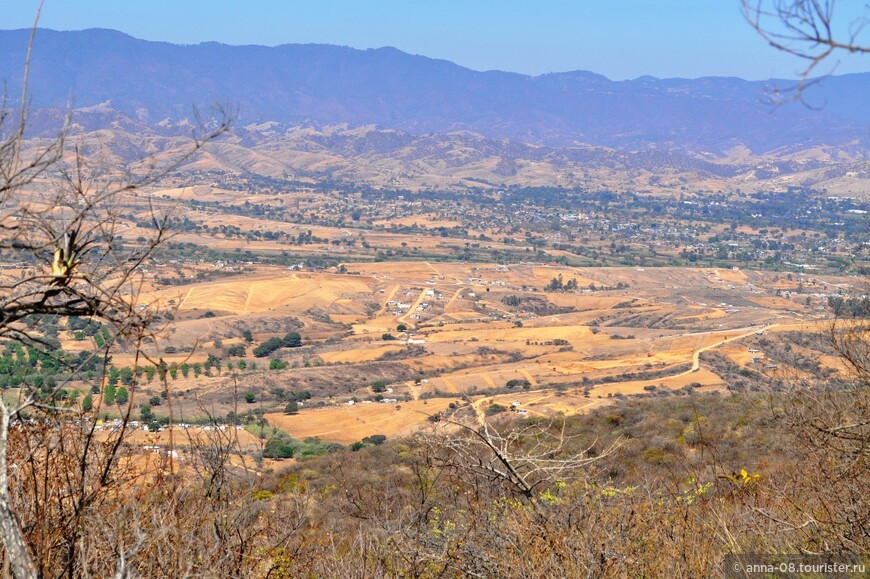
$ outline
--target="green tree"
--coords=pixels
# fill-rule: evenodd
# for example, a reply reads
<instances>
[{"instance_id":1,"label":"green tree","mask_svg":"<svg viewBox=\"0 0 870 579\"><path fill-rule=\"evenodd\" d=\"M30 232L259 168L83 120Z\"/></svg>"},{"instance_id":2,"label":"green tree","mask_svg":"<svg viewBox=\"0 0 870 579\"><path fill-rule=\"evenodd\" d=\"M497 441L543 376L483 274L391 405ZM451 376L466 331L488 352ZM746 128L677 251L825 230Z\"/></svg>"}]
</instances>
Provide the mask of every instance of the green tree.
<instances>
[{"instance_id":1,"label":"green tree","mask_svg":"<svg viewBox=\"0 0 870 579\"><path fill-rule=\"evenodd\" d=\"M272 438L266 442L263 452L263 456L267 458L279 459L288 458L293 458L296 449L290 444L280 438Z\"/></svg>"},{"instance_id":2,"label":"green tree","mask_svg":"<svg viewBox=\"0 0 870 579\"><path fill-rule=\"evenodd\" d=\"M254 356L260 358L268 356L276 350L284 346L285 344L284 340L276 337L272 337L255 347L253 351Z\"/></svg>"},{"instance_id":3,"label":"green tree","mask_svg":"<svg viewBox=\"0 0 870 579\"><path fill-rule=\"evenodd\" d=\"M545 291L553 292L558 291L562 291L564 287L562 274L560 274L556 277L552 278L550 282L545 287Z\"/></svg>"},{"instance_id":4,"label":"green tree","mask_svg":"<svg viewBox=\"0 0 870 579\"><path fill-rule=\"evenodd\" d=\"M244 344L236 344L229 346L226 350L226 357L244 357L246 354L246 348Z\"/></svg>"},{"instance_id":5,"label":"green tree","mask_svg":"<svg viewBox=\"0 0 870 579\"><path fill-rule=\"evenodd\" d=\"M128 391L126 387L120 387L117 391L115 398L116 403L121 406L126 405L129 400L129 395Z\"/></svg>"},{"instance_id":6,"label":"green tree","mask_svg":"<svg viewBox=\"0 0 870 579\"><path fill-rule=\"evenodd\" d=\"M119 375L121 383L128 386L132 384L134 376L133 369L129 367L125 367L120 370Z\"/></svg>"},{"instance_id":7,"label":"green tree","mask_svg":"<svg viewBox=\"0 0 870 579\"><path fill-rule=\"evenodd\" d=\"M113 384L109 383L104 387L102 398L102 402L106 405L111 405L115 403L116 395L116 388Z\"/></svg>"}]
</instances>

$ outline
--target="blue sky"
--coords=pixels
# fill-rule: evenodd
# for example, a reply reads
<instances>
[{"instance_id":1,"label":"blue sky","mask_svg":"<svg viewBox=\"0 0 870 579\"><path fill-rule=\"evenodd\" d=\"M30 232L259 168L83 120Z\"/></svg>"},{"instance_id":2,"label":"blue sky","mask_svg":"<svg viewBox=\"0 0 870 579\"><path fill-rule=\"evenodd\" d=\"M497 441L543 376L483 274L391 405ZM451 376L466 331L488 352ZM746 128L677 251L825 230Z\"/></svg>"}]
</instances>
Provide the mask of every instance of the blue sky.
<instances>
[{"instance_id":1,"label":"blue sky","mask_svg":"<svg viewBox=\"0 0 870 579\"><path fill-rule=\"evenodd\" d=\"M414 0L45 0L40 26L68 31L96 27L117 29L139 38L189 44L212 40L229 44L327 43L363 48L393 46L409 53L446 59L476 70L496 69L531 74L586 69L618 80L646 75L661 77L738 76L749 79L796 78L804 62L769 48L744 21L736 0ZM0 29L30 27L39 2L32 0L7 0L0 14ZM870 71L870 57L842 55L818 71L839 73ZM864 10L862 0L840 0L837 11L843 21Z\"/></svg>"}]
</instances>

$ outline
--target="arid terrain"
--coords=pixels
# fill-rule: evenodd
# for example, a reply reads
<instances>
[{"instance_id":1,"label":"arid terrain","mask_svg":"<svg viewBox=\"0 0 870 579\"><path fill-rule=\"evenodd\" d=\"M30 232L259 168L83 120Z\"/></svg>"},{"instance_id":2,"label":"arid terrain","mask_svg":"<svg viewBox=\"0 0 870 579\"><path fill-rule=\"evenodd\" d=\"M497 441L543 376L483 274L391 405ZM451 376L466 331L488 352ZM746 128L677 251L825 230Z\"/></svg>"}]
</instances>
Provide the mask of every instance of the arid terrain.
<instances>
[{"instance_id":1,"label":"arid terrain","mask_svg":"<svg viewBox=\"0 0 870 579\"><path fill-rule=\"evenodd\" d=\"M134 251L151 243L156 219L166 218L170 236L135 274L134 308L152 318L151 333L143 341L113 340L113 329L60 319L42 321L66 353L81 357L108 347L110 363L70 382L69 402L76 405L87 396L107 424L129 414L138 430L174 429L173 447L187 447L190 432L217 423L248 430L236 443L257 458L272 436L347 445L378 435L397 439L444 418L478 421L505 411L527 420L583 414L628 397L684 396L690 393L790 389L796 383L821 384L838 377L845 368L824 338L834 320L863 297L861 249L866 243L865 202L807 190L785 194L622 194L527 188L493 192L438 194L339 188L331 192L301 183L217 175L221 182L156 190L127 200L118 224L119 240ZM9 264L0 274L6 280L40 273L42 265Z\"/></svg>"},{"instance_id":2,"label":"arid terrain","mask_svg":"<svg viewBox=\"0 0 870 579\"><path fill-rule=\"evenodd\" d=\"M218 276L212 281L165 287L155 283L138 297L141 305L163 313L166 321L155 342L142 351L151 360L163 359L172 368L218 360L208 375L176 372L167 379L176 422L258 410L271 425L299 438L315 438L347 444L378 433L392 438L410 433L447 409L469 406L479 412L513 409L529 416L572 415L630 396L660 396L699 391L735 389L735 372L754 378L752 388L759 388L762 380L777 384L801 375L794 362L824 354L811 349L784 357L781 348L792 334L818 336L832 324L826 296L854 288L855 279L713 268L576 268L544 264L474 264L411 262L355 263L346 273L292 270L276 266L250 266L243 275ZM263 358L253 355L258 344L296 330L302 336L301 347L281 348ZM286 393L305 391L311 395L292 416L283 413ZM134 408L144 404L164 388L157 380L134 393ZM577 279L578 290L545 292L548 282ZM112 357L116 367L135 365L133 356L120 351ZM84 344L61 332L64 348L79 349ZM822 358L820 372L837 365ZM268 368L278 359L282 368ZM157 266L148 274L160 276Z\"/></svg>"},{"instance_id":3,"label":"arid terrain","mask_svg":"<svg viewBox=\"0 0 870 579\"><path fill-rule=\"evenodd\" d=\"M231 3L203 12L191 2L97 7L95 2L37 2L24 27L0 33L0 388L0 575L18 579L112 577L406 578L865 577L870 566L870 132L868 45L870 6L832 0L737 0L723 3L500 3L496 12L481 3ZM3 22L21 22L22 6L8 5ZM608 76L582 69L601 62Z\"/></svg>"}]
</instances>

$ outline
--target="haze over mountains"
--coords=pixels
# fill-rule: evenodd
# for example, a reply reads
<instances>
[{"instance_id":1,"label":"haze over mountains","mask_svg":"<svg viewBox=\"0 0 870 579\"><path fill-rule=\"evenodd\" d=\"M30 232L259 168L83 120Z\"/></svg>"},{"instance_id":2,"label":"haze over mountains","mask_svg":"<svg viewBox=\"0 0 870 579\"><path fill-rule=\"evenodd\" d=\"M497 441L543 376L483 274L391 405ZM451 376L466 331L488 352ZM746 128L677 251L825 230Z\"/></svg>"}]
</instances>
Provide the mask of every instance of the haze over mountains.
<instances>
[{"instance_id":1,"label":"haze over mountains","mask_svg":"<svg viewBox=\"0 0 870 579\"><path fill-rule=\"evenodd\" d=\"M729 78L612 80L590 72L579 71L531 76L496 71L482 72L388 48L364 51L328 45L234 46L211 43L186 46L138 40L117 31L94 29L75 32L37 31L29 83L36 131L48 133L70 101L77 111L74 120L80 133L102 132L98 139L123 159L174 135L188 133L193 104L204 110L213 103L231 103L238 111L236 135L211 151L212 168L280 175L292 174L421 186L443 185L464 178L500 183L546 184L550 171L552 184L569 185L624 177L634 169L642 183L654 174L685 181L689 172L704 179L779 179L793 185L831 185L830 180L865 180L870 149L870 73L830 77L807 91L806 98L817 110L795 103L775 109L763 102L768 83ZM29 30L0 31L0 77L6 80L8 95L18 94Z\"/></svg>"}]
</instances>

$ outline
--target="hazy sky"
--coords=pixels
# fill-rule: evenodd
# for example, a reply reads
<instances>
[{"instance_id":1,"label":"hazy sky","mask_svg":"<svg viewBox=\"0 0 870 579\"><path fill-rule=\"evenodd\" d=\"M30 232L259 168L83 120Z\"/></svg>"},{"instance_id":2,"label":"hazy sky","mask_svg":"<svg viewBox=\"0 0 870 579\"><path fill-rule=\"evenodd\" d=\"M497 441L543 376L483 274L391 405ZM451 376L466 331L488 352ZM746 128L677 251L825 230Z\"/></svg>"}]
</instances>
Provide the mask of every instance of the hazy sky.
<instances>
[{"instance_id":1,"label":"hazy sky","mask_svg":"<svg viewBox=\"0 0 870 579\"><path fill-rule=\"evenodd\" d=\"M117 29L138 38L188 44L211 40L231 44L327 43L362 48L393 46L409 53L446 59L476 70L495 69L532 74L573 70L590 70L618 80L646 75L661 77L738 76L751 79L794 78L802 69L804 62L769 48L743 20L736 0L246 0L45 0L40 26L68 31L96 27ZM5 0L0 15L0 29L30 27L39 2L32 0ZM870 72L870 57L842 55L818 72ZM841 0L836 8L842 22L865 10L863 0Z\"/></svg>"}]
</instances>

